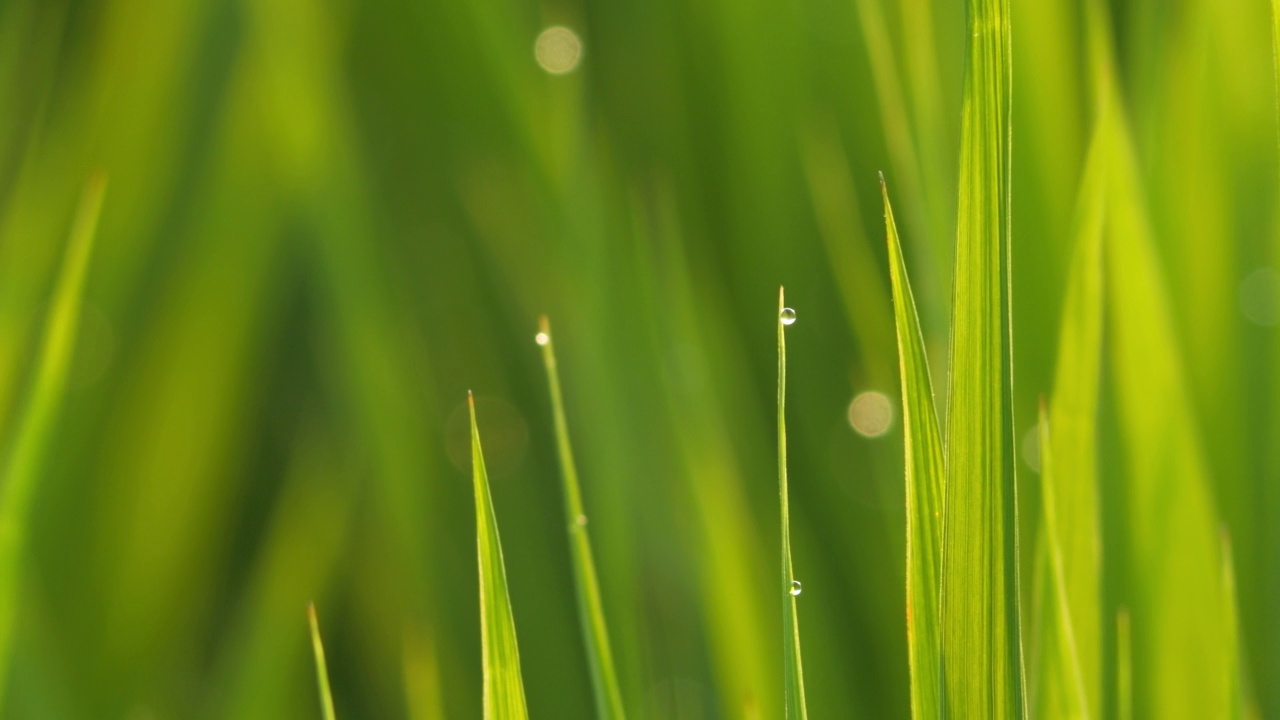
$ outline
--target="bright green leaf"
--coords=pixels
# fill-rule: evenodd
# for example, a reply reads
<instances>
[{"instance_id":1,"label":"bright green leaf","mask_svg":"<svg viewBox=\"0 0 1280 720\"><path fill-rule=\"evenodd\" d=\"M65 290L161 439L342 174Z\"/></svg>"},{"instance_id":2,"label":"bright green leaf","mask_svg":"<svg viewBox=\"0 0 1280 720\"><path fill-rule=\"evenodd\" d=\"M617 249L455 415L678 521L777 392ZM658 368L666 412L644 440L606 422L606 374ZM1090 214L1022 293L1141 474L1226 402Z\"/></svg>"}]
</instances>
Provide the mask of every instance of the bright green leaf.
<instances>
[{"instance_id":1,"label":"bright green leaf","mask_svg":"<svg viewBox=\"0 0 1280 720\"><path fill-rule=\"evenodd\" d=\"M781 578L780 589L784 594L783 622L786 719L797 720L807 718L796 602L801 588L793 573L790 539L788 488L786 460L785 397L786 360L785 343L785 329L794 319L794 313L785 307L784 292L780 287L777 322L778 332L778 427L779 483L781 517Z\"/></svg>"},{"instance_id":2,"label":"bright green leaf","mask_svg":"<svg viewBox=\"0 0 1280 720\"><path fill-rule=\"evenodd\" d=\"M473 472L476 509L482 644L483 698L485 720L522 720L528 717L522 680L516 634L497 524L493 509L475 412L474 398L469 393Z\"/></svg>"},{"instance_id":3,"label":"bright green leaf","mask_svg":"<svg viewBox=\"0 0 1280 720\"><path fill-rule=\"evenodd\" d=\"M1011 78L1009 11L1008 0L969 0L970 37L964 91L948 413L947 478L944 506L944 548L942 572L942 620L943 673L947 714L952 717L1014 718L1024 714L1018 599L1016 492L1009 287L1010 183L1010 92Z\"/></svg>"},{"instance_id":4,"label":"bright green leaf","mask_svg":"<svg viewBox=\"0 0 1280 720\"><path fill-rule=\"evenodd\" d=\"M323 720L336 720L326 660L316 610L314 604L309 604L308 611L310 629L322 714Z\"/></svg>"},{"instance_id":5,"label":"bright green leaf","mask_svg":"<svg viewBox=\"0 0 1280 720\"><path fill-rule=\"evenodd\" d=\"M907 554L907 623L912 715L916 718L935 718L941 715L940 577L942 532L942 502L945 479L944 454L926 353L915 304L904 261L897 229L887 191L882 179L890 274L892 284L899 356L905 449Z\"/></svg>"},{"instance_id":6,"label":"bright green leaf","mask_svg":"<svg viewBox=\"0 0 1280 720\"><path fill-rule=\"evenodd\" d=\"M541 346L549 385L563 485L566 519L569 534L578 606L595 697L597 718L622 720L625 716L608 635L587 526L587 521L569 436L553 342L548 319L542 317L537 342Z\"/></svg>"}]
</instances>

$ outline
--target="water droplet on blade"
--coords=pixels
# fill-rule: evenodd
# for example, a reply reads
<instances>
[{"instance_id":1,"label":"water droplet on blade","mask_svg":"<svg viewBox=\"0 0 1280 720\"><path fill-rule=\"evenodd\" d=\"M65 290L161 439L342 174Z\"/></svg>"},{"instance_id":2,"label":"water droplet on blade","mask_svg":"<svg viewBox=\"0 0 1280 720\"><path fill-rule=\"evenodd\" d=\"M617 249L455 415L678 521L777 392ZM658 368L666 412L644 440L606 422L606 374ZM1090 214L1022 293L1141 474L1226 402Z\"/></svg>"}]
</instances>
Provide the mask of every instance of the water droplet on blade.
<instances>
[{"instance_id":1,"label":"water droplet on blade","mask_svg":"<svg viewBox=\"0 0 1280 720\"><path fill-rule=\"evenodd\" d=\"M800 582L792 579L789 592L791 596L799 596L802 592L802 587Z\"/></svg>"},{"instance_id":2,"label":"water droplet on blade","mask_svg":"<svg viewBox=\"0 0 1280 720\"><path fill-rule=\"evenodd\" d=\"M578 514L575 519L576 526L582 527L586 526L588 521L587 517L583 514Z\"/></svg>"},{"instance_id":3,"label":"water droplet on blade","mask_svg":"<svg viewBox=\"0 0 1280 720\"><path fill-rule=\"evenodd\" d=\"M782 324L788 326L794 324L797 318L796 310L785 306L780 312L780 320Z\"/></svg>"},{"instance_id":4,"label":"water droplet on blade","mask_svg":"<svg viewBox=\"0 0 1280 720\"><path fill-rule=\"evenodd\" d=\"M550 340L548 333L544 332L540 332L536 334L535 339L538 345L543 346L547 345Z\"/></svg>"}]
</instances>

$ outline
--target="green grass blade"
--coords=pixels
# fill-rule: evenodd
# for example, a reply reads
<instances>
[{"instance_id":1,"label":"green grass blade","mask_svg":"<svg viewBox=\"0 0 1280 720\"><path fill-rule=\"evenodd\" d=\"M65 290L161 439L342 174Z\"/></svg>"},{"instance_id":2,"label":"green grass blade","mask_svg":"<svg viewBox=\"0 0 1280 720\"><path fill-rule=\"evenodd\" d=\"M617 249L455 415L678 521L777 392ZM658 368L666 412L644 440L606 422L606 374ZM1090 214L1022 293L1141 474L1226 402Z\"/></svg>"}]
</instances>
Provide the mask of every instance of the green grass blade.
<instances>
[{"instance_id":1,"label":"green grass blade","mask_svg":"<svg viewBox=\"0 0 1280 720\"><path fill-rule=\"evenodd\" d=\"M322 710L322 720L336 720L326 660L315 606L313 602L308 607L308 613L311 637L317 676L319 697Z\"/></svg>"},{"instance_id":2,"label":"green grass blade","mask_svg":"<svg viewBox=\"0 0 1280 720\"><path fill-rule=\"evenodd\" d=\"M44 460L49 451L62 402L77 335L84 286L106 187L106 176L97 174L90 178L82 194L56 283L26 404L17 422L16 433L9 447L0 482L4 484L0 496L0 698L3 694L8 672L10 647L18 601L22 559L27 539L26 522Z\"/></svg>"},{"instance_id":3,"label":"green grass blade","mask_svg":"<svg viewBox=\"0 0 1280 720\"><path fill-rule=\"evenodd\" d=\"M1228 699L1226 718L1239 719L1246 717L1245 709L1246 705L1244 674L1239 634L1238 600L1232 546L1227 530L1224 526L1220 531L1221 594L1222 598L1224 638L1226 662L1222 670L1223 695Z\"/></svg>"},{"instance_id":4,"label":"green grass blade","mask_svg":"<svg viewBox=\"0 0 1280 720\"><path fill-rule=\"evenodd\" d=\"M1069 598L1069 586L1064 567L1063 531L1056 506L1060 489L1048 412L1042 403L1040 410L1038 430L1040 469L1044 508L1044 558L1047 562L1045 582L1047 589L1044 599L1045 618L1038 626L1043 634L1040 640L1048 650L1042 656L1038 689L1036 718L1081 718L1098 717L1091 710L1082 667L1081 656Z\"/></svg>"},{"instance_id":5,"label":"green grass blade","mask_svg":"<svg viewBox=\"0 0 1280 720\"><path fill-rule=\"evenodd\" d=\"M1205 456L1201 447L1175 329L1173 307L1166 290L1139 180L1136 150L1119 110L1107 113L1111 164L1108 195L1106 250L1109 336L1121 443L1125 454L1128 509L1125 527L1131 553L1126 578L1133 621L1133 710L1137 717L1225 717L1229 703L1218 684L1206 680L1217 676L1227 659L1218 556L1218 521Z\"/></svg>"},{"instance_id":6,"label":"green grass blade","mask_svg":"<svg viewBox=\"0 0 1280 720\"><path fill-rule=\"evenodd\" d=\"M970 39L964 92L948 414L947 479L944 506L944 546L942 580L942 635L946 705L949 717L1017 718L1025 713L1022 688L1018 593L1015 458L1009 282L1010 182L1010 37L1008 0L969 0Z\"/></svg>"},{"instance_id":7,"label":"green grass blade","mask_svg":"<svg viewBox=\"0 0 1280 720\"><path fill-rule=\"evenodd\" d=\"M1116 716L1118 720L1133 720L1133 677L1132 638L1130 614L1127 608L1121 608L1117 615L1116 630L1117 658L1116 662L1117 668L1117 711Z\"/></svg>"},{"instance_id":8,"label":"green grass blade","mask_svg":"<svg viewBox=\"0 0 1280 720\"><path fill-rule=\"evenodd\" d=\"M784 316L785 306L784 291L780 286L777 322L778 330L778 428L779 482L781 522L781 590L784 594L783 624L786 719L795 720L807 718L796 602L800 587L793 573L790 538L785 419L785 385L786 369L785 328L791 321Z\"/></svg>"},{"instance_id":9,"label":"green grass blade","mask_svg":"<svg viewBox=\"0 0 1280 720\"><path fill-rule=\"evenodd\" d=\"M482 638L483 703L485 720L520 720L528 717L522 680L516 635L497 523L493 509L476 418L474 398L468 393L471 426L473 476L476 506L481 628Z\"/></svg>"},{"instance_id":10,"label":"green grass blade","mask_svg":"<svg viewBox=\"0 0 1280 720\"><path fill-rule=\"evenodd\" d=\"M1100 398L1103 296L1102 247L1106 181L1106 139L1100 131L1093 138L1080 187L1076 223L1076 246L1069 275L1060 336L1051 415L1043 419L1041 438L1041 474L1043 509L1042 539L1049 559L1049 588L1042 628L1057 634L1044 642L1053 651L1041 656L1037 686L1038 717L1098 718L1101 712L1101 542L1096 433Z\"/></svg>"},{"instance_id":11,"label":"green grass blade","mask_svg":"<svg viewBox=\"0 0 1280 720\"><path fill-rule=\"evenodd\" d=\"M549 385L563 485L566 519L568 526L578 606L595 697L598 718L621 720L625 715L607 630L579 481L570 442L553 341L548 320L545 316L540 319L540 329L537 340L541 347Z\"/></svg>"},{"instance_id":12,"label":"green grass blade","mask_svg":"<svg viewBox=\"0 0 1280 720\"><path fill-rule=\"evenodd\" d=\"M941 715L940 583L942 543L942 503L945 481L944 454L926 353L915 304L903 257L897 228L883 178L881 183L884 202L889 262L899 354L905 451L907 559L907 624L912 716L916 718L935 718Z\"/></svg>"}]
</instances>

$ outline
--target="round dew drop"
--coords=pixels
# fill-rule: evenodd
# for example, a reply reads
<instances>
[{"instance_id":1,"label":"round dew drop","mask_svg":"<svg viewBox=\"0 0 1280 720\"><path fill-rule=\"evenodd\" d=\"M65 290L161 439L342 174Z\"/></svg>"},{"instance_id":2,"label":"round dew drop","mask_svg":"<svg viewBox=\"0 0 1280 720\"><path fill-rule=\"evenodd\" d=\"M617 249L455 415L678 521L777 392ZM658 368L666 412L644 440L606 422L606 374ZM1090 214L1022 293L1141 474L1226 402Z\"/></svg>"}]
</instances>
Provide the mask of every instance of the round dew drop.
<instances>
[{"instance_id":1,"label":"round dew drop","mask_svg":"<svg viewBox=\"0 0 1280 720\"><path fill-rule=\"evenodd\" d=\"M802 587L800 582L796 580L792 580L789 592L791 596L799 596L802 592Z\"/></svg>"},{"instance_id":2,"label":"round dew drop","mask_svg":"<svg viewBox=\"0 0 1280 720\"><path fill-rule=\"evenodd\" d=\"M785 306L780 312L780 320L783 325L789 326L795 323L797 318L796 310Z\"/></svg>"},{"instance_id":3,"label":"round dew drop","mask_svg":"<svg viewBox=\"0 0 1280 720\"><path fill-rule=\"evenodd\" d=\"M540 332L536 334L535 339L536 343L540 346L546 346L550 340L548 333L544 332Z\"/></svg>"}]
</instances>

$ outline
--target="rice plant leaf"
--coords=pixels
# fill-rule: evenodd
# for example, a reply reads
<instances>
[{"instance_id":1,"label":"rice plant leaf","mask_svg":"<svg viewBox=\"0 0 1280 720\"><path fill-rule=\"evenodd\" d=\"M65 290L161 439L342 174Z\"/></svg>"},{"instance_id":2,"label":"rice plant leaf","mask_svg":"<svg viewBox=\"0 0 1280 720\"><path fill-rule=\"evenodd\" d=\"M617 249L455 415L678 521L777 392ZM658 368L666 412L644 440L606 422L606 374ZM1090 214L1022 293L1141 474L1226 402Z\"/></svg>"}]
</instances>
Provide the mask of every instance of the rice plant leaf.
<instances>
[{"instance_id":1,"label":"rice plant leaf","mask_svg":"<svg viewBox=\"0 0 1280 720\"><path fill-rule=\"evenodd\" d=\"M18 419L14 438L9 443L0 480L3 489L0 493L0 693L2 697L9 663L10 647L16 613L22 562L27 537L26 522L45 459L50 450L59 411L63 403L68 371L73 355L78 329L84 286L106 187L106 175L96 174L88 180L80 200L57 279L26 404Z\"/></svg>"},{"instance_id":2,"label":"rice plant leaf","mask_svg":"<svg viewBox=\"0 0 1280 720\"><path fill-rule=\"evenodd\" d=\"M778 330L778 428L779 484L781 516L781 589L784 598L783 617L784 663L784 681L786 716L787 720L804 720L807 716L796 602L800 587L793 573L790 540L787 466L786 461L785 396L786 360L785 341L785 330L789 322L786 315L784 292L780 286L777 322Z\"/></svg>"},{"instance_id":3,"label":"rice plant leaf","mask_svg":"<svg viewBox=\"0 0 1280 720\"><path fill-rule=\"evenodd\" d=\"M1043 515L1040 539L1046 546L1048 592L1038 626L1053 637L1044 636L1047 652L1041 654L1037 670L1036 717L1098 718L1101 712L1101 541L1096 436L1101 378L1102 306L1103 298L1102 249L1106 180L1106 149L1104 133L1095 131L1081 182L1075 223L1076 245L1069 274L1060 335L1053 398L1048 415L1041 420L1040 451Z\"/></svg>"},{"instance_id":4,"label":"rice plant leaf","mask_svg":"<svg viewBox=\"0 0 1280 720\"><path fill-rule=\"evenodd\" d=\"M324 649L320 632L317 614L314 604L309 604L308 609L309 623L318 684L318 688L323 720L336 720L336 715L331 690Z\"/></svg>"},{"instance_id":5,"label":"rice plant leaf","mask_svg":"<svg viewBox=\"0 0 1280 720\"><path fill-rule=\"evenodd\" d=\"M1035 716L1041 718L1091 718L1077 637L1068 596L1069 587L1064 568L1063 533L1057 514L1056 504L1059 488L1048 411L1042 402L1038 427L1040 472L1044 506L1044 531L1041 557L1044 561L1043 598L1044 618L1037 624L1045 650L1040 657Z\"/></svg>"},{"instance_id":6,"label":"rice plant leaf","mask_svg":"<svg viewBox=\"0 0 1280 720\"><path fill-rule=\"evenodd\" d=\"M1117 614L1116 625L1116 643L1117 647L1116 662L1117 671L1116 684L1117 709L1116 716L1118 720L1133 720L1133 681L1132 636L1130 615L1127 608L1121 608Z\"/></svg>"},{"instance_id":7,"label":"rice plant leaf","mask_svg":"<svg viewBox=\"0 0 1280 720\"><path fill-rule=\"evenodd\" d=\"M1223 692L1228 701L1226 717L1234 720L1246 717L1245 689L1243 679L1243 667L1239 635L1239 621L1237 609L1237 590L1231 541L1227 530L1224 526L1220 531L1221 591L1224 614L1223 620L1226 660L1222 674Z\"/></svg>"},{"instance_id":8,"label":"rice plant leaf","mask_svg":"<svg viewBox=\"0 0 1280 720\"><path fill-rule=\"evenodd\" d=\"M561 469L566 518L570 540L578 608L595 697L597 717L606 720L621 720L625 716L608 635L578 476L570 442L552 336L548 319L544 316L540 320L540 329L537 340L541 347L548 380Z\"/></svg>"},{"instance_id":9,"label":"rice plant leaf","mask_svg":"<svg viewBox=\"0 0 1280 720\"><path fill-rule=\"evenodd\" d=\"M887 190L882 177L881 184L884 201L889 263L898 346L905 448L907 556L907 625L912 715L916 718L937 718L941 712L940 582L942 543L942 504L945 482L944 454L924 342Z\"/></svg>"},{"instance_id":10,"label":"rice plant leaf","mask_svg":"<svg viewBox=\"0 0 1280 720\"><path fill-rule=\"evenodd\" d=\"M474 398L468 393L471 426L473 476L476 506L481 630L482 637L483 706L485 720L521 720L528 717L522 680L516 634L498 529L489 489L476 417Z\"/></svg>"},{"instance_id":11,"label":"rice plant leaf","mask_svg":"<svg viewBox=\"0 0 1280 720\"><path fill-rule=\"evenodd\" d=\"M1016 488L1009 287L1010 181L1010 33L1008 0L969 0L970 33L964 90L947 429L947 479L944 503L944 547L942 577L942 627L943 673L947 716L1005 718L1024 716L1018 596Z\"/></svg>"},{"instance_id":12,"label":"rice plant leaf","mask_svg":"<svg viewBox=\"0 0 1280 720\"><path fill-rule=\"evenodd\" d=\"M1106 114L1110 139L1106 249L1109 339L1121 443L1125 454L1128 509L1125 526L1130 552L1127 576L1132 617L1133 711L1136 717L1227 717L1230 701L1219 684L1205 680L1218 676L1227 659L1224 599L1219 591L1221 567L1218 552L1218 521L1206 462L1199 439L1173 318L1173 309L1166 291L1141 189L1135 147L1119 109ZM1119 108L1119 97L1113 90L1111 107Z\"/></svg>"}]
</instances>

